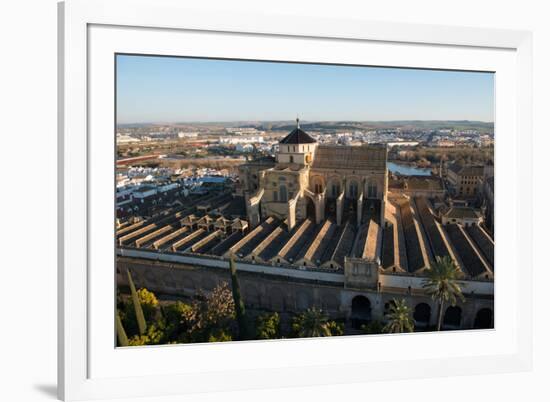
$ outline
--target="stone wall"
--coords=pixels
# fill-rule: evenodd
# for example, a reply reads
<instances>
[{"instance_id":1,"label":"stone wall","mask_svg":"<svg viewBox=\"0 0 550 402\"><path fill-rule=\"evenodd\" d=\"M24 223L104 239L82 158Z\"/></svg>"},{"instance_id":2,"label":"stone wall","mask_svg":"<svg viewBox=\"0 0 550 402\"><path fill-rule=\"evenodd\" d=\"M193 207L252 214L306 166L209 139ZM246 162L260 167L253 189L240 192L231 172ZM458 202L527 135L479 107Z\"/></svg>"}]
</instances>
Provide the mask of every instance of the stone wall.
<instances>
[{"instance_id":1,"label":"stone wall","mask_svg":"<svg viewBox=\"0 0 550 402\"><path fill-rule=\"evenodd\" d=\"M354 289L336 283L332 284L295 278L272 277L247 271L239 271L239 280L244 300L249 307L281 312L296 313L312 307L321 308L333 318L343 318L348 320L352 318L354 299L358 297L366 298L370 306L370 318L382 321L391 301L395 298L403 299L414 309L421 303L428 304L430 311L429 325L435 325L437 318L437 304L427 296L401 290L380 292L376 289ZM130 267L136 287L145 287L155 293L191 297L200 289L209 291L222 282L230 282L229 269L186 265L140 259L119 257L117 264L117 280L119 285L127 285L125 272ZM493 309L493 298L476 297L467 294L467 302L458 304L462 312L460 328L473 328L476 313L483 308Z\"/></svg>"}]
</instances>

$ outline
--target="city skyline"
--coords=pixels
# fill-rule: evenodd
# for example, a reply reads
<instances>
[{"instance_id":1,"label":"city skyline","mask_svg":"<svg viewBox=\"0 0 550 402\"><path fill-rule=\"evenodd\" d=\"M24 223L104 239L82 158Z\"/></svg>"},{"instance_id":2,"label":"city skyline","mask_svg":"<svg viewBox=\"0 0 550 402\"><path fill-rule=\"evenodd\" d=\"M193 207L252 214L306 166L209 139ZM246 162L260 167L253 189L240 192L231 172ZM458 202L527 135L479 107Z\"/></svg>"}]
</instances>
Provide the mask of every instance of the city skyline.
<instances>
[{"instance_id":1,"label":"city skyline","mask_svg":"<svg viewBox=\"0 0 550 402\"><path fill-rule=\"evenodd\" d=\"M433 120L463 120L494 122L494 73L335 65L165 57L117 55L117 124L252 121L288 121L298 116L304 121L325 121L344 120L367 121Z\"/></svg>"}]
</instances>

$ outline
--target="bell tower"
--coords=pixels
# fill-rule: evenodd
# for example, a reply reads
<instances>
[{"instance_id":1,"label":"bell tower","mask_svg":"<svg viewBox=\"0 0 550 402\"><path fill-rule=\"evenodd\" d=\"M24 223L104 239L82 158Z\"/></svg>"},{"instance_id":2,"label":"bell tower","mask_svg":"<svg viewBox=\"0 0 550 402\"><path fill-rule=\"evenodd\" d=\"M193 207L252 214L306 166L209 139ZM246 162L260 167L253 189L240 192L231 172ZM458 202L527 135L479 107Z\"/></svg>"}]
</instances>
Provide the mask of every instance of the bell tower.
<instances>
[{"instance_id":1,"label":"bell tower","mask_svg":"<svg viewBox=\"0 0 550 402\"><path fill-rule=\"evenodd\" d=\"M280 164L296 164L300 166L309 166L312 164L317 144L316 140L300 128L300 123L299 118L296 118L296 128L292 131L284 138L279 143L279 149L277 155L277 162Z\"/></svg>"}]
</instances>

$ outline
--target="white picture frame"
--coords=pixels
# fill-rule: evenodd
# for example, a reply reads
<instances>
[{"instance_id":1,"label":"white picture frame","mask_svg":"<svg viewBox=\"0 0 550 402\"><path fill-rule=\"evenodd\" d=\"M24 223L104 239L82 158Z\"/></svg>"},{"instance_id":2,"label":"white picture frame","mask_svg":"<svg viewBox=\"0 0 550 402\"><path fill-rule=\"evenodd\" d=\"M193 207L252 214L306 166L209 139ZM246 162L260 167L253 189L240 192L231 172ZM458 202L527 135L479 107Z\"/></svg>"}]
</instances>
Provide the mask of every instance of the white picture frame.
<instances>
[{"instance_id":1,"label":"white picture frame","mask_svg":"<svg viewBox=\"0 0 550 402\"><path fill-rule=\"evenodd\" d=\"M531 69L532 38L530 32L346 20L330 20L280 15L214 14L187 8L178 0L69 0L59 5L59 324L58 393L63 400L170 395L184 393L308 385L529 370L532 362L531 317L532 228L531 197L532 192ZM112 320L103 313L112 301L98 301L97 292L109 294L114 284L103 282L96 261L112 261L112 238L99 235L109 232L110 215L105 226L95 223L103 210L97 196L106 195L93 184L113 170L109 162L102 166L101 161L112 160L112 144L102 141L96 132L114 127L108 115L114 104L109 87L109 55L122 51L177 55L182 38L197 39L205 35L220 41L226 36L233 39L211 56L353 63L348 49L364 45L383 65L494 71L506 82L497 83L495 126L503 146L497 149L496 165L502 178L497 178L497 233L501 247L496 249L499 277L495 282L495 330L491 332L475 331L403 336L362 336L323 340L318 339L202 345L136 348L132 351L109 348L102 338L112 339ZM443 353L435 346L432 355L419 350L421 345L434 345L440 340L469 346ZM306 41L312 46L332 46L332 52L322 60L320 54L291 43ZM186 370L180 369L174 363L176 355L194 363ZM506 214L509 219L509 234L501 234L498 223ZM379 354L352 353L374 345ZM135 361L151 363L146 371L136 369ZM207 56L215 49L204 46L200 56ZM285 53L277 53L279 41L285 41ZM401 354L390 355L389 342L396 348ZM498 258L508 251L510 258Z\"/></svg>"}]
</instances>

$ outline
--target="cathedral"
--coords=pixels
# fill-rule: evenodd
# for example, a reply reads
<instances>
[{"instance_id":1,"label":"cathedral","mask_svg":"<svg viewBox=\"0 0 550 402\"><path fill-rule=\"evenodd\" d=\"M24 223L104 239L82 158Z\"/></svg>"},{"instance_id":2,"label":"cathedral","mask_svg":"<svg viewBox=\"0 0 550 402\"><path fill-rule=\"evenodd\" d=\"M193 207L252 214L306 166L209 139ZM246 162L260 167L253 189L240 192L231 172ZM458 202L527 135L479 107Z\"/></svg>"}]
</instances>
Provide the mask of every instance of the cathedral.
<instances>
[{"instance_id":1,"label":"cathedral","mask_svg":"<svg viewBox=\"0 0 550 402\"><path fill-rule=\"evenodd\" d=\"M240 166L234 197L225 190L190 200L183 206L168 209L166 214L135 222L126 222L117 229L117 268L119 284L127 285L123 270L131 268L138 284L154 291L194 297L198 288L210 291L220 282L227 280L229 260L234 258L247 306L281 313L302 311L316 306L335 318L345 319L355 329L372 320L384 321L392 300L403 297L412 309L417 328L432 328L439 319L437 304L425 290L425 273L438 257L450 257L456 265L466 300L443 311L443 329L493 328L494 260L494 241L476 216L465 215L465 208L446 209L441 200L445 190L440 177L394 179L388 186L387 149L385 145L368 144L359 146L323 145L301 129L297 119L295 128L279 142L275 157L257 157Z\"/></svg>"},{"instance_id":2,"label":"cathedral","mask_svg":"<svg viewBox=\"0 0 550 402\"><path fill-rule=\"evenodd\" d=\"M388 175L386 166L387 154L387 146L367 144L361 146L321 145L311 136L300 128L299 119L296 119L296 128L279 142L275 159L260 159L251 161L239 167L239 175L240 181L238 191L245 198L248 220L253 228L268 217L275 217L285 222L290 232L300 221L309 218L319 224L326 219L331 218L339 225L348 221L360 225L372 219L383 225L388 181Z\"/></svg>"}]
</instances>

